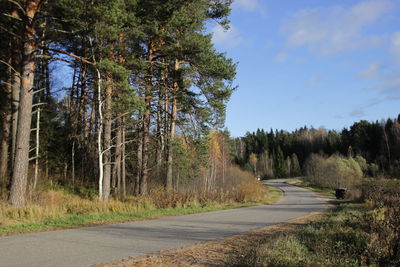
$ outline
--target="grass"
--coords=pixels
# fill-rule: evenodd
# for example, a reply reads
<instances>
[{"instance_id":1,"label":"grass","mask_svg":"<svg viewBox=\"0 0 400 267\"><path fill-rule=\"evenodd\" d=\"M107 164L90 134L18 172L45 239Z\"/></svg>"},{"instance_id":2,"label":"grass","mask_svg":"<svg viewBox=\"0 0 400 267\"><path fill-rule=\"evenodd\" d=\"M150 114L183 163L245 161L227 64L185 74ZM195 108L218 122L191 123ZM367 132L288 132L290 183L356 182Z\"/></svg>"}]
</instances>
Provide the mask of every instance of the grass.
<instances>
[{"instance_id":1,"label":"grass","mask_svg":"<svg viewBox=\"0 0 400 267\"><path fill-rule=\"evenodd\" d=\"M333 201L336 205L319 220L300 226L294 230L287 232L264 237L238 252L236 256L232 257L230 265L237 266L339 266L400 266L400 181L395 179L389 180L385 179L365 180L355 189L361 192L360 197L356 200L349 200ZM315 190L316 187L305 185L300 181L293 181L290 183ZM319 188L318 192L332 194L329 190ZM350 194L349 198L355 198Z\"/></svg>"},{"instance_id":2,"label":"grass","mask_svg":"<svg viewBox=\"0 0 400 267\"><path fill-rule=\"evenodd\" d=\"M241 257L236 257L232 259L232 265L237 266L341 266L361 266L363 259L363 253L368 247L369 237L360 223L360 219L367 210L366 206L358 203L342 203L334 208L331 212L320 220L301 227L297 231L280 234L265 239L246 250L240 252Z\"/></svg>"},{"instance_id":3,"label":"grass","mask_svg":"<svg viewBox=\"0 0 400 267\"><path fill-rule=\"evenodd\" d=\"M303 179L293 179L289 180L285 183L297 186L310 190L323 194L331 196L334 196L335 194L335 190L328 188L315 185L312 184Z\"/></svg>"},{"instance_id":4,"label":"grass","mask_svg":"<svg viewBox=\"0 0 400 267\"><path fill-rule=\"evenodd\" d=\"M133 213L116 213L94 214L79 214L69 215L54 219L42 222L35 222L4 226L0 226L0 235L7 235L11 234L42 231L88 226L116 223L120 223L124 222L158 218L164 216L180 215L204 212L249 206L250 204L240 204L236 205L227 205L225 206L221 205L201 207L172 208L166 209L145 210Z\"/></svg>"},{"instance_id":5,"label":"grass","mask_svg":"<svg viewBox=\"0 0 400 267\"><path fill-rule=\"evenodd\" d=\"M158 218L164 216L170 216L190 214L213 211L245 207L276 202L281 196L280 190L270 187L259 186L262 190L257 192L252 199L251 185L245 184L237 190L233 199L232 196L211 196L207 199L188 195L166 195L161 191L157 191L148 197L132 197L122 201L112 200L107 203L82 198L64 191L56 190L52 190L41 192L36 195L31 197L31 204L19 209L11 208L6 203L0 204L0 236L32 232L47 231L51 230L108 224ZM260 198L260 192L263 192ZM160 201L153 201L156 199Z\"/></svg>"}]
</instances>

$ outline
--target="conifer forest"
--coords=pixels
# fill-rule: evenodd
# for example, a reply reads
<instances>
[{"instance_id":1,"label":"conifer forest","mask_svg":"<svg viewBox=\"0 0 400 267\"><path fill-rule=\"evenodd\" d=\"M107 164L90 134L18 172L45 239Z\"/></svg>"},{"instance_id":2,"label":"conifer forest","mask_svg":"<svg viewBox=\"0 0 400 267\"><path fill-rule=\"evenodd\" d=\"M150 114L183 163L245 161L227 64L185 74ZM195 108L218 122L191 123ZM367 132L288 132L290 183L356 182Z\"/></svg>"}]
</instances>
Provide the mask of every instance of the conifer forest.
<instances>
[{"instance_id":1,"label":"conifer forest","mask_svg":"<svg viewBox=\"0 0 400 267\"><path fill-rule=\"evenodd\" d=\"M398 12L400 8L399 0L310 1L302 0L0 0L0 266L340 266L400 266L400 116L398 108L400 97L400 36Z\"/></svg>"},{"instance_id":2,"label":"conifer forest","mask_svg":"<svg viewBox=\"0 0 400 267\"><path fill-rule=\"evenodd\" d=\"M210 19L227 28L231 1L221 0L170 0L63 1L46 1L40 0L14 1L2 0L0 6L2 15L0 19L1 51L0 77L1 81L1 157L0 173L2 190L9 190L9 202L15 206L23 206L28 188L34 189L44 180L64 184L97 187L99 198L106 202L110 195L146 195L151 184L164 185L167 191L178 190L179 184L197 183L207 189L214 189L216 185L216 156L209 153L219 150L228 155L223 148L225 136L216 132L223 124L226 103L234 89L232 82L235 76L235 63L224 54L216 51L211 42L211 35L204 32L205 23ZM71 82L70 86L56 91L53 87L55 74Z\"/></svg>"},{"instance_id":3,"label":"conifer forest","mask_svg":"<svg viewBox=\"0 0 400 267\"><path fill-rule=\"evenodd\" d=\"M1 104L0 129L0 186L2 194L13 207L24 206L28 192L37 190L49 184L94 190L99 200L107 202L110 197L145 196L154 188L162 187L168 192L221 192L236 186L233 170L238 166L262 178L303 176L306 172L308 160L312 155L329 156L338 155L355 157L368 176L398 176L400 168L400 118L376 122L360 121L349 128L338 131L303 127L293 132L259 130L240 138L231 138L224 126L226 104L236 87L234 82L237 64L225 54L216 50L205 28L210 21L228 29L231 0L73 0L46 1L42 0L0 0L0 98ZM69 86L59 87L60 80Z\"/></svg>"}]
</instances>

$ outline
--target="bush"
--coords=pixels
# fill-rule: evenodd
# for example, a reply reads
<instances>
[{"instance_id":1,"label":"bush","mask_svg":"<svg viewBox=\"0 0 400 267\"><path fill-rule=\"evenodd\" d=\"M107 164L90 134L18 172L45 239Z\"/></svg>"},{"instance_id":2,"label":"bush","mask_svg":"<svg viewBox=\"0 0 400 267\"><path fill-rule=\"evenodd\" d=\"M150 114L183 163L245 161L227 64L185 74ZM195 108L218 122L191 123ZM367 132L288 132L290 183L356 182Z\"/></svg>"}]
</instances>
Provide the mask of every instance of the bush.
<instances>
[{"instance_id":1,"label":"bush","mask_svg":"<svg viewBox=\"0 0 400 267\"><path fill-rule=\"evenodd\" d=\"M366 264L377 263L381 266L400 266L400 181L396 180L387 180L384 179L370 182L363 187L363 196L371 211L364 216L363 223L371 236L371 240L366 251L365 256Z\"/></svg>"},{"instance_id":2,"label":"bush","mask_svg":"<svg viewBox=\"0 0 400 267\"><path fill-rule=\"evenodd\" d=\"M252 182L244 182L238 185L236 189L236 201L241 202L257 201L261 201L265 197L266 193L265 188L256 181Z\"/></svg>"},{"instance_id":3,"label":"bush","mask_svg":"<svg viewBox=\"0 0 400 267\"><path fill-rule=\"evenodd\" d=\"M356 184L358 184L360 180L363 176L363 173L361 168L357 161L352 158L347 158L340 156L336 155L326 158L320 155L312 154L309 158L306 163L306 172L309 177L310 182L315 185L332 189L344 187L351 189L354 189Z\"/></svg>"}]
</instances>

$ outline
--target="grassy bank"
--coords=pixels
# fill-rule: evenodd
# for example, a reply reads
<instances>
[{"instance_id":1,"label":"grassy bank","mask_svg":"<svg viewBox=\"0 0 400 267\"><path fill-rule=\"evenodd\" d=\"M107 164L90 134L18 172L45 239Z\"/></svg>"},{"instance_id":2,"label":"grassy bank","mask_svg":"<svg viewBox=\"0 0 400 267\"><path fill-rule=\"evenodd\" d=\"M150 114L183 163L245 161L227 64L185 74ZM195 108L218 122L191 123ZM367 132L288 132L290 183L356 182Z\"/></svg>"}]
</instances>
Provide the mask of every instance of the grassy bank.
<instances>
[{"instance_id":1,"label":"grassy bank","mask_svg":"<svg viewBox=\"0 0 400 267\"><path fill-rule=\"evenodd\" d=\"M272 203L280 198L280 191L271 187L266 187L260 184L243 184L234 192L198 195L182 194L168 194L162 190L154 190L148 197L130 197L123 200L111 200L107 203L91 200L63 190L47 190L30 196L30 203L25 207L17 209L9 207L4 201L0 203L0 236L22 233L88 226L158 218L163 216L180 215L236 208Z\"/></svg>"},{"instance_id":2,"label":"grassy bank","mask_svg":"<svg viewBox=\"0 0 400 267\"><path fill-rule=\"evenodd\" d=\"M400 181L386 181L371 182L359 189L363 191L362 198L357 201L337 202L334 208L317 221L299 227L294 231L268 236L246 248L231 259L231 265L238 266L400 266L400 215Z\"/></svg>"},{"instance_id":3,"label":"grassy bank","mask_svg":"<svg viewBox=\"0 0 400 267\"><path fill-rule=\"evenodd\" d=\"M313 222L306 226L300 228L294 232L281 234L268 238L257 244L247 251L242 252L244 256L233 260L235 265L240 266L359 266L361 263L361 254L366 249L368 242L368 236L363 230L358 218L365 212L365 207L359 204L343 204L337 207L320 221Z\"/></svg>"},{"instance_id":4,"label":"grassy bank","mask_svg":"<svg viewBox=\"0 0 400 267\"><path fill-rule=\"evenodd\" d=\"M333 196L335 195L335 191L332 189L315 185L311 183L306 179L291 179L286 182L286 183L297 186L307 189L323 194L331 196Z\"/></svg>"}]
</instances>

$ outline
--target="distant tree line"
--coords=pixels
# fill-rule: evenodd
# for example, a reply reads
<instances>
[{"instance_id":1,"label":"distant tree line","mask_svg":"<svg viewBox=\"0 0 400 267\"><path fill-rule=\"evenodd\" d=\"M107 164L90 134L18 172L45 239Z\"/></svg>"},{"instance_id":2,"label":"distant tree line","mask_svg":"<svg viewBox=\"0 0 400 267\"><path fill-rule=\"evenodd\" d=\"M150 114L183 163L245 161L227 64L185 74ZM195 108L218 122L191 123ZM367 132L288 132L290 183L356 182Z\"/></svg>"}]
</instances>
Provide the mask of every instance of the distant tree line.
<instances>
[{"instance_id":1,"label":"distant tree line","mask_svg":"<svg viewBox=\"0 0 400 267\"><path fill-rule=\"evenodd\" d=\"M292 177L306 174L306 163L312 154L318 154L322 156L330 156L335 154L355 158L364 170L366 175L373 176L381 175L391 177L400 177L400 115L395 119L390 119L372 122L363 120L355 123L350 127L340 131L302 127L292 132L274 130L266 131L260 129L252 133L248 133L244 136L233 140L235 162L242 167L253 171L258 175L265 177Z\"/></svg>"},{"instance_id":2,"label":"distant tree line","mask_svg":"<svg viewBox=\"0 0 400 267\"><path fill-rule=\"evenodd\" d=\"M210 35L205 32L206 22L213 21L227 28L231 0L59 0L55 1L33 0L0 0L0 113L0 189L9 191L9 202L16 207L24 205L27 188L34 189L43 179L67 184L97 187L100 200L107 201L110 195L123 196L127 194L144 195L148 193L150 183L162 185L169 191L177 190L180 184L196 178L201 188L215 189L217 166L226 167L224 144L220 136L213 137L212 129L219 129L224 123L225 105L234 89L232 85L237 65L213 48ZM71 81L71 85L57 92L54 76Z\"/></svg>"}]
</instances>

